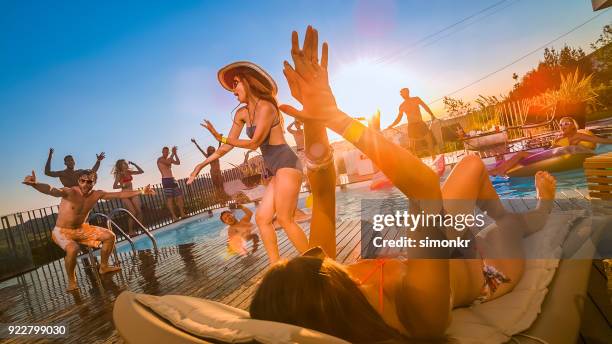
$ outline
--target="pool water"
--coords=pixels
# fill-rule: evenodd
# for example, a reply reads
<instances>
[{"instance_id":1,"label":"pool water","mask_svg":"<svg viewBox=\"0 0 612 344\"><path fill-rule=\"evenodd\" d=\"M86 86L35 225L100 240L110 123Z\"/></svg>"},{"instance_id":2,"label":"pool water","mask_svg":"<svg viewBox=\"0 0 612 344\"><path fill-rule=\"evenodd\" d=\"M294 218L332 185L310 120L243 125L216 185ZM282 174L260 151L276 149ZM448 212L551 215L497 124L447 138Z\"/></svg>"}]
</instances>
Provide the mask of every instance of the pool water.
<instances>
[{"instance_id":1,"label":"pool water","mask_svg":"<svg viewBox=\"0 0 612 344\"><path fill-rule=\"evenodd\" d=\"M166 227L153 232L159 247L175 246L188 243L208 241L219 238L219 236L226 236L226 225L219 220L219 213L225 209L221 209L213 212L212 216L201 214L187 220ZM337 215L338 221L359 218L361 214L361 199L401 199L405 197L398 189L394 188L372 191L369 188L370 181L349 185L345 191L339 189L336 193ZM501 198L535 198L535 189L533 177L525 178L511 178L491 177L494 186ZM558 190L586 189L586 181L582 169L553 174L557 177L557 186ZM148 237L142 235L134 239L136 250L151 249L152 245ZM125 242L118 245L117 252L130 252L130 245ZM306 194L302 194L298 203L299 208L305 208ZM598 154L612 151L612 145L596 150ZM249 209L254 210L254 206L250 205ZM237 210L239 217L241 212Z\"/></svg>"}]
</instances>

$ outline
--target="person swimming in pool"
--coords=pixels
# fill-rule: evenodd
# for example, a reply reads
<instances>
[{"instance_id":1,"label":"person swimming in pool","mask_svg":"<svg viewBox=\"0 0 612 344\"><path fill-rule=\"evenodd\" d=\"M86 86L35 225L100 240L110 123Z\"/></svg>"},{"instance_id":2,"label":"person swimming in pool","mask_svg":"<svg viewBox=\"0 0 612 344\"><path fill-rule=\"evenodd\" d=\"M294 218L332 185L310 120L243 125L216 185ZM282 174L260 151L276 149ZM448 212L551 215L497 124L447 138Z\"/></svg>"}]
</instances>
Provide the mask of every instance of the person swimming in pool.
<instances>
[{"instance_id":1,"label":"person swimming in pool","mask_svg":"<svg viewBox=\"0 0 612 344\"><path fill-rule=\"evenodd\" d=\"M54 151L54 149L50 147L49 151L48 158L45 165L44 174L50 177L56 177L60 179L60 181L64 187L69 187L78 186L78 177L83 170L79 169L75 170L75 161L72 155L66 155L64 158L65 169L60 171L51 171L51 162ZM90 170L97 172L100 166L101 161L105 158L105 153L101 152L100 154L96 154L96 161L94 165Z\"/></svg>"},{"instance_id":2,"label":"person swimming in pool","mask_svg":"<svg viewBox=\"0 0 612 344\"><path fill-rule=\"evenodd\" d=\"M143 174L145 172L138 165L130 161L129 162L124 159L118 159L112 171L114 178L113 189L129 190L133 190L133 175ZM127 210L135 216L138 220L142 222L142 213L140 196L139 195L126 199L122 199L122 203ZM128 220L128 235L132 236L136 234L133 229L133 221L130 217ZM130 169L130 165L134 166L135 170Z\"/></svg>"},{"instance_id":3,"label":"person swimming in pool","mask_svg":"<svg viewBox=\"0 0 612 344\"><path fill-rule=\"evenodd\" d=\"M574 146L578 146L595 151L597 144L612 144L612 139L604 138L595 135L587 129L578 129L578 125L572 117L564 117L559 120L560 133L558 137L553 141L550 148L552 149L560 147ZM489 174L495 176L503 175L508 171L519 164L524 159L533 155L533 153L522 151L514 155L509 159L502 162L495 167L489 170Z\"/></svg>"},{"instance_id":4,"label":"person swimming in pool","mask_svg":"<svg viewBox=\"0 0 612 344\"><path fill-rule=\"evenodd\" d=\"M239 220L235 217L231 210L225 210L220 215L220 220L224 223L228 225L228 248L233 252L241 254L247 254L244 244L248 241L253 241L252 251L253 253L257 251L259 243L259 238L257 234L253 233L254 225L251 221L253 213L251 210L239 204L235 207L241 210L245 215Z\"/></svg>"},{"instance_id":5,"label":"person swimming in pool","mask_svg":"<svg viewBox=\"0 0 612 344\"><path fill-rule=\"evenodd\" d=\"M241 104L246 104L237 110L228 137L221 136L207 119L202 124L217 140L223 143L219 149L194 168L187 183L192 183L202 169L213 161L217 160L235 147L252 150L260 148L268 174L272 176L266 187L264 195L256 211L256 220L270 263L273 264L280 259L276 235L273 224L274 217L283 228L289 239L299 252L304 252L308 247L308 241L303 230L296 222L294 216L302 179L302 166L297 156L285 141L282 124L283 119L276 102L277 85L270 75L254 63L248 62L236 62L219 69L218 78L223 88L233 93ZM245 124L249 139L240 139L239 137Z\"/></svg>"},{"instance_id":6,"label":"person swimming in pool","mask_svg":"<svg viewBox=\"0 0 612 344\"><path fill-rule=\"evenodd\" d=\"M80 250L79 244L97 248L101 246L101 260L99 270L101 274L119 271L120 267L108 265L108 260L115 244L115 234L108 229L91 225L86 222L90 212L99 200L122 199L128 199L141 194L151 194L155 192L148 184L143 190L125 190L118 192L108 192L100 190L92 190L98 178L96 172L92 170L80 170L77 178L78 186L58 188L54 188L47 184L38 183L34 171L24 179L23 184L30 186L42 193L55 197L61 198L57 219L52 234L52 240L67 253L64 261L68 279L67 291L78 290L75 271L77 256Z\"/></svg>"},{"instance_id":7,"label":"person swimming in pool","mask_svg":"<svg viewBox=\"0 0 612 344\"><path fill-rule=\"evenodd\" d=\"M249 308L250 316L255 319L283 322L323 332L354 343L404 343L413 339L441 339L449 326L451 309L497 298L511 291L521 278L524 267L523 259L488 259L489 248L503 251L509 257L522 256L522 237L541 229L552 207L556 186L554 177L545 172L539 172L534 179L540 204L534 211L517 214L506 211L488 177L484 164L476 155L467 156L458 163L441 187L436 173L409 151L388 140L380 133L359 123L340 110L336 104L327 76L328 48L324 43L319 63L317 31L308 26L302 50L298 45L297 32L292 36L292 55L295 68L286 62L284 71L292 94L303 106L302 111L285 104L280 106L282 111L303 121L305 125L306 153L316 146L324 153L318 156L309 156L309 175L315 200L312 215L310 249L301 256L272 266L260 283ZM342 265L332 260L336 257L335 230L335 169L326 152L331 152L325 129L329 128L351 142L373 161L407 197L413 200L428 200L427 213L469 213L476 207L487 211L500 227L494 236L479 239L485 251L479 259L363 259L349 265Z\"/></svg>"}]
</instances>

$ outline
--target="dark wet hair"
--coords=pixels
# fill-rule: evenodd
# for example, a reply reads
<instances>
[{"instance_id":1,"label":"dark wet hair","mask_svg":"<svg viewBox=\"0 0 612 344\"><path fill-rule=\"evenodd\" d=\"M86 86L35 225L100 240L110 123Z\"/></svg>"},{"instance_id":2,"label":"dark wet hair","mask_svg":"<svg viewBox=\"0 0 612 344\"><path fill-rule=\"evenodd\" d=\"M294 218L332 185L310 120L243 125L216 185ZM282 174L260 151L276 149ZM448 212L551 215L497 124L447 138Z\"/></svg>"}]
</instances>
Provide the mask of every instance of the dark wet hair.
<instances>
[{"instance_id":1,"label":"dark wet hair","mask_svg":"<svg viewBox=\"0 0 612 344\"><path fill-rule=\"evenodd\" d=\"M164 150L169 150L169 147L165 146L162 148L162 152Z\"/></svg>"},{"instance_id":2,"label":"dark wet hair","mask_svg":"<svg viewBox=\"0 0 612 344\"><path fill-rule=\"evenodd\" d=\"M341 338L352 343L406 343L406 338L393 328L386 324L382 317L370 304L355 282L346 271L343 266L328 258L301 256L290 260L277 263L266 273L253 298L249 310L251 318L255 319L282 322L311 329Z\"/></svg>"},{"instance_id":3,"label":"dark wet hair","mask_svg":"<svg viewBox=\"0 0 612 344\"><path fill-rule=\"evenodd\" d=\"M67 155L64 157L64 161L65 161L70 158L74 159L72 155Z\"/></svg>"},{"instance_id":4,"label":"dark wet hair","mask_svg":"<svg viewBox=\"0 0 612 344\"><path fill-rule=\"evenodd\" d=\"M224 214L228 213L232 214L233 213L229 210L225 210L221 212L220 215L219 219L223 222L225 222L222 219Z\"/></svg>"}]
</instances>

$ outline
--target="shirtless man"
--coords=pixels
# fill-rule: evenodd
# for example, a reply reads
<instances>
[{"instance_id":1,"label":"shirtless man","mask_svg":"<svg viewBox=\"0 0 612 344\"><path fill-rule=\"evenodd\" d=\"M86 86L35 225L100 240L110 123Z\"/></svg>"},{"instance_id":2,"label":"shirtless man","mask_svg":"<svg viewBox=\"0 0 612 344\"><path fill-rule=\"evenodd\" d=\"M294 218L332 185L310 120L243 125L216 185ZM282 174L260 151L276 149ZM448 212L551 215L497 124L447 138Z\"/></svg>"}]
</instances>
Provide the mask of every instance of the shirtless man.
<instances>
[{"instance_id":1,"label":"shirtless man","mask_svg":"<svg viewBox=\"0 0 612 344\"><path fill-rule=\"evenodd\" d=\"M302 127L302 122L296 120L286 127L288 132L292 134L296 143L296 148L297 152L296 153L302 164L303 168L303 173L307 189L310 187L308 182L306 170L306 162L305 158L306 158L304 147L304 131Z\"/></svg>"},{"instance_id":2,"label":"shirtless man","mask_svg":"<svg viewBox=\"0 0 612 344\"><path fill-rule=\"evenodd\" d=\"M249 240L253 240L253 247L252 252L254 252L258 249L259 237L252 232L254 225L251 221L253 213L251 210L241 205L237 205L238 209L242 210L245 215L239 220L237 220L233 213L229 210L223 211L220 216L221 221L228 225L228 248L233 252L243 254L247 253L244 247L243 243Z\"/></svg>"},{"instance_id":3,"label":"shirtless man","mask_svg":"<svg viewBox=\"0 0 612 344\"><path fill-rule=\"evenodd\" d=\"M435 155L433 140L433 137L426 123L423 121L420 107L423 107L429 114L433 121L437 119L429 107L418 97L410 97L409 88L403 88L399 93L404 100L399 107L399 111L397 116L393 123L387 128L392 128L400 122L404 114L406 114L408 125L408 136L412 142L418 140L425 139L430 153L433 159Z\"/></svg>"},{"instance_id":4,"label":"shirtless man","mask_svg":"<svg viewBox=\"0 0 612 344\"><path fill-rule=\"evenodd\" d=\"M47 184L37 183L35 172L25 177L23 184L31 186L39 192L52 196L61 198L56 224L52 233L52 240L66 252L65 261L65 267L68 278L67 291L77 290L75 269L76 265L76 258L80 249L79 244L97 248L102 244L101 251L101 261L99 270L101 274L118 271L120 267L108 266L108 258L115 245L115 236L113 232L105 228L90 225L87 221L89 213L99 200L120 199L130 198L140 194L152 194L153 191L148 184L143 190L135 190L116 192L107 192L93 189L97 179L97 173L92 170L79 170L77 177L78 186L71 187L55 188Z\"/></svg>"},{"instance_id":5,"label":"shirtless man","mask_svg":"<svg viewBox=\"0 0 612 344\"><path fill-rule=\"evenodd\" d=\"M71 187L78 186L78 177L83 170L74 170L75 164L74 158L70 155L66 155L64 158L64 164L66 165L66 169L59 171L51 171L51 161L54 150L53 148L50 148L48 158L46 163L44 172L46 176L55 177L59 177L60 181L64 187ZM101 161L105 158L105 154L106 153L102 152L96 155L96 161L94 165L91 170L95 172L99 169Z\"/></svg>"},{"instance_id":6,"label":"shirtless man","mask_svg":"<svg viewBox=\"0 0 612 344\"><path fill-rule=\"evenodd\" d=\"M162 156L158 158L157 165L162 177L162 185L165 197L166 197L166 203L169 210L174 221L178 220L174 208L175 202L181 218L185 218L184 207L184 202L182 190L181 190L172 173L172 165L180 165L180 161L177 154L177 148L175 145L172 149L172 154L169 155L170 151L168 147L163 147L162 152Z\"/></svg>"},{"instance_id":7,"label":"shirtless man","mask_svg":"<svg viewBox=\"0 0 612 344\"><path fill-rule=\"evenodd\" d=\"M228 197L223 188L223 182L224 184L222 173L220 166L220 160L218 159L211 162L210 165L210 173L213 185L218 198L218 202L222 202L224 200L228 198ZM196 146L199 151L207 158L216 152L216 149L212 146L208 146L205 152L198 144L194 138L190 139ZM219 142L219 146L222 144Z\"/></svg>"}]
</instances>

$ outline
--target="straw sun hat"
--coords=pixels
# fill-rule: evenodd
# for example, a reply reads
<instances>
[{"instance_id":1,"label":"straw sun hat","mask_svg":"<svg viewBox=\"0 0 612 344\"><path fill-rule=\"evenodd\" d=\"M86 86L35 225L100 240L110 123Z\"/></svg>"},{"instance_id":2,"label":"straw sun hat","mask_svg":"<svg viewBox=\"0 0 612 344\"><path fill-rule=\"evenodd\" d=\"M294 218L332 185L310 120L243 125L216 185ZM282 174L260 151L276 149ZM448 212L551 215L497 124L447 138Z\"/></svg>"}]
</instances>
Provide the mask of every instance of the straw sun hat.
<instances>
[{"instance_id":1,"label":"straw sun hat","mask_svg":"<svg viewBox=\"0 0 612 344\"><path fill-rule=\"evenodd\" d=\"M271 89L273 96L277 94L278 89L276 84L272 77L261 67L251 62L245 61L238 61L225 66L221 68L218 72L218 79L223 88L229 91L233 91L233 81L235 76L242 71L249 69L255 72L258 80L263 83Z\"/></svg>"}]
</instances>

